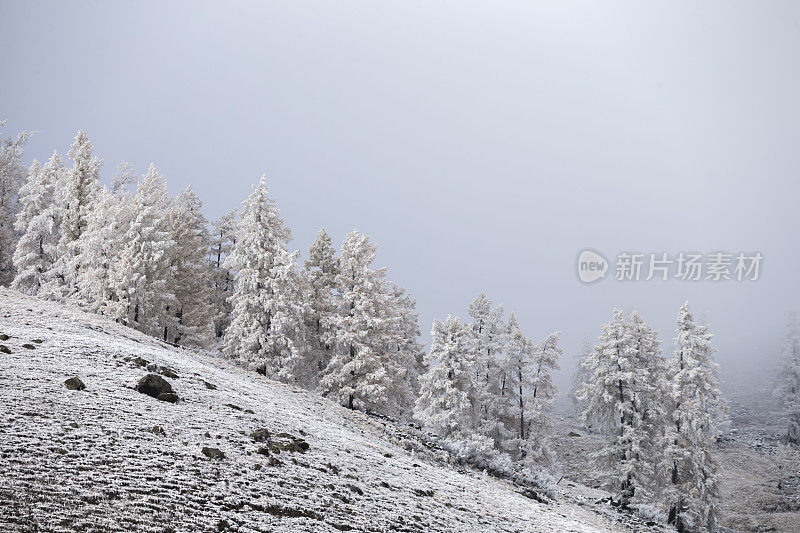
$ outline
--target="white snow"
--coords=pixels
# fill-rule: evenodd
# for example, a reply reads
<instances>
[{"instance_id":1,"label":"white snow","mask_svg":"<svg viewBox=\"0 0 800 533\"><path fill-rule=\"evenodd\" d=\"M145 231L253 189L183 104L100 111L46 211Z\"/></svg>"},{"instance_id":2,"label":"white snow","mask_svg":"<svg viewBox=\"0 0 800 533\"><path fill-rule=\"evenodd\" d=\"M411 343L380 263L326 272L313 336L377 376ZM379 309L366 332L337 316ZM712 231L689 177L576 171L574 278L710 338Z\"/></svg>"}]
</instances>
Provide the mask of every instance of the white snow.
<instances>
[{"instance_id":1,"label":"white snow","mask_svg":"<svg viewBox=\"0 0 800 533\"><path fill-rule=\"evenodd\" d=\"M219 358L168 345L99 316L84 313L72 306L43 301L0 287L0 333L11 337L1 341L12 353L0 353L0 530L7 531L338 531L621 531L648 528L582 496L579 489L557 489L556 500L545 504L523 496L521 486L448 463L446 453L427 449L411 430L342 407L315 394L278 383ZM182 400L175 404L159 401L132 389L147 370L134 363L136 357L173 369L180 378L168 380ZM265 426L273 435L283 432L306 439L311 448L305 453L283 451L275 456L282 464L270 467L269 457L255 453L262 444L253 442L250 432ZM86 384L86 391L69 391L62 382L76 375ZM204 446L220 448L227 458L210 460L200 452ZM165 437L151 431L154 425L164 429Z\"/></svg>"}]
</instances>

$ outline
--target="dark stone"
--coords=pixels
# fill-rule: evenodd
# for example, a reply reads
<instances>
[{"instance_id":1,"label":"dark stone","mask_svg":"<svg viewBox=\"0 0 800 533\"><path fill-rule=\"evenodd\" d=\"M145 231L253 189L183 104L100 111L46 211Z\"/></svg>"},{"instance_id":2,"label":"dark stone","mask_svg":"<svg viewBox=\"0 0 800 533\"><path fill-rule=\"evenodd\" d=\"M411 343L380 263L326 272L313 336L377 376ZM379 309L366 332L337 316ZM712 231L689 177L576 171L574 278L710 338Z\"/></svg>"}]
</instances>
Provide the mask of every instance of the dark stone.
<instances>
[{"instance_id":1,"label":"dark stone","mask_svg":"<svg viewBox=\"0 0 800 533\"><path fill-rule=\"evenodd\" d=\"M417 488L413 489L415 495L422 497L433 497L434 495L434 491L432 490L428 490L416 489Z\"/></svg>"},{"instance_id":2,"label":"dark stone","mask_svg":"<svg viewBox=\"0 0 800 533\"><path fill-rule=\"evenodd\" d=\"M35 346L33 344L25 343L27 344L23 344L22 347L27 349L31 350L35 349Z\"/></svg>"},{"instance_id":3,"label":"dark stone","mask_svg":"<svg viewBox=\"0 0 800 533\"><path fill-rule=\"evenodd\" d=\"M160 367L160 373L166 377L173 379L179 379L178 375L175 371L168 367L162 367L164 366Z\"/></svg>"},{"instance_id":4,"label":"dark stone","mask_svg":"<svg viewBox=\"0 0 800 533\"><path fill-rule=\"evenodd\" d=\"M160 393L157 398L159 401L163 401L171 403L176 403L180 400L179 399L178 395L174 393Z\"/></svg>"},{"instance_id":5,"label":"dark stone","mask_svg":"<svg viewBox=\"0 0 800 533\"><path fill-rule=\"evenodd\" d=\"M268 456L270 455L269 448L262 446L258 448L257 453L261 455L265 455Z\"/></svg>"},{"instance_id":6,"label":"dark stone","mask_svg":"<svg viewBox=\"0 0 800 533\"><path fill-rule=\"evenodd\" d=\"M347 487L353 492L359 495L364 495L363 490L356 486L351 484L347 484Z\"/></svg>"},{"instance_id":7,"label":"dark stone","mask_svg":"<svg viewBox=\"0 0 800 533\"><path fill-rule=\"evenodd\" d=\"M149 365L149 361L137 356L133 361L134 364L140 367L145 367Z\"/></svg>"},{"instance_id":8,"label":"dark stone","mask_svg":"<svg viewBox=\"0 0 800 533\"><path fill-rule=\"evenodd\" d=\"M4 334L0 334L0 339L1 341L5 341L9 340L10 337L8 335Z\"/></svg>"},{"instance_id":9,"label":"dark stone","mask_svg":"<svg viewBox=\"0 0 800 533\"><path fill-rule=\"evenodd\" d=\"M155 435L161 436L162 437L166 437L166 433L164 429L160 426L153 426L149 431Z\"/></svg>"},{"instance_id":10,"label":"dark stone","mask_svg":"<svg viewBox=\"0 0 800 533\"><path fill-rule=\"evenodd\" d=\"M258 428L251 434L251 438L256 442L268 442L270 438L270 432L265 428Z\"/></svg>"},{"instance_id":11,"label":"dark stone","mask_svg":"<svg viewBox=\"0 0 800 533\"><path fill-rule=\"evenodd\" d=\"M530 499L532 499L540 503L547 503L537 492L531 489L527 488L520 493Z\"/></svg>"},{"instance_id":12,"label":"dark stone","mask_svg":"<svg viewBox=\"0 0 800 533\"><path fill-rule=\"evenodd\" d=\"M6 346L4 345L0 345L0 353L10 354L12 353L10 349Z\"/></svg>"},{"instance_id":13,"label":"dark stone","mask_svg":"<svg viewBox=\"0 0 800 533\"><path fill-rule=\"evenodd\" d=\"M383 481L381 481L380 484L381 487L389 489L391 487L387 482Z\"/></svg>"},{"instance_id":14,"label":"dark stone","mask_svg":"<svg viewBox=\"0 0 800 533\"><path fill-rule=\"evenodd\" d=\"M76 390L80 391L86 388L85 384L76 376L67 379L64 383L65 387L70 390Z\"/></svg>"},{"instance_id":15,"label":"dark stone","mask_svg":"<svg viewBox=\"0 0 800 533\"><path fill-rule=\"evenodd\" d=\"M139 392L155 398L158 398L160 394L173 393L172 385L160 376L152 373L146 375L140 379L135 388Z\"/></svg>"},{"instance_id":16,"label":"dark stone","mask_svg":"<svg viewBox=\"0 0 800 533\"><path fill-rule=\"evenodd\" d=\"M202 379L200 381L204 384L207 389L211 390L215 390L218 388L216 387L217 386Z\"/></svg>"},{"instance_id":17,"label":"dark stone","mask_svg":"<svg viewBox=\"0 0 800 533\"><path fill-rule=\"evenodd\" d=\"M44 341L41 339L33 339L31 342L38 344L42 344Z\"/></svg>"},{"instance_id":18,"label":"dark stone","mask_svg":"<svg viewBox=\"0 0 800 533\"><path fill-rule=\"evenodd\" d=\"M272 456L270 456L269 459L269 466L279 466L283 464L280 460Z\"/></svg>"},{"instance_id":19,"label":"dark stone","mask_svg":"<svg viewBox=\"0 0 800 533\"><path fill-rule=\"evenodd\" d=\"M217 448L209 447L202 447L202 453L207 457L213 459L224 459L226 454Z\"/></svg>"},{"instance_id":20,"label":"dark stone","mask_svg":"<svg viewBox=\"0 0 800 533\"><path fill-rule=\"evenodd\" d=\"M571 431L568 433L568 437L573 438L582 436L578 433L573 431Z\"/></svg>"},{"instance_id":21,"label":"dark stone","mask_svg":"<svg viewBox=\"0 0 800 533\"><path fill-rule=\"evenodd\" d=\"M228 403L229 404L224 404L228 407L235 410L240 411L242 410L242 408L236 405Z\"/></svg>"}]
</instances>

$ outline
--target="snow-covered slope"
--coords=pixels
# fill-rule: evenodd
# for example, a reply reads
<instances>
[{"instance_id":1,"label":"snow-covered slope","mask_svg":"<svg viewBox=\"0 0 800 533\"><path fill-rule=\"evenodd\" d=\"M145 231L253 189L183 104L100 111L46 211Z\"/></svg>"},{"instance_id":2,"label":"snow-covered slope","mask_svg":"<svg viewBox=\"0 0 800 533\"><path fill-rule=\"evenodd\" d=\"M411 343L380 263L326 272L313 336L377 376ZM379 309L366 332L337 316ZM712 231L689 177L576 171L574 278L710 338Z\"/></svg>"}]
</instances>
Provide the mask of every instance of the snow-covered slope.
<instances>
[{"instance_id":1,"label":"snow-covered slope","mask_svg":"<svg viewBox=\"0 0 800 533\"><path fill-rule=\"evenodd\" d=\"M341 407L314 394L277 383L218 359L167 345L112 322L65 305L45 302L0 288L0 340L0 377L0 531L482 531L615 531L645 528L592 499L559 488L554 501L543 504L523 494L525 489L489 475L450 465L444 452L427 452L410 430ZM179 403L162 402L133 390L138 380L148 373L146 363L159 366L180 397ZM85 390L68 390L63 381L77 375L86 385ZM256 442L250 435L259 428L269 429L271 441ZM225 458L208 458L203 452L203 447L221 449Z\"/></svg>"}]
</instances>

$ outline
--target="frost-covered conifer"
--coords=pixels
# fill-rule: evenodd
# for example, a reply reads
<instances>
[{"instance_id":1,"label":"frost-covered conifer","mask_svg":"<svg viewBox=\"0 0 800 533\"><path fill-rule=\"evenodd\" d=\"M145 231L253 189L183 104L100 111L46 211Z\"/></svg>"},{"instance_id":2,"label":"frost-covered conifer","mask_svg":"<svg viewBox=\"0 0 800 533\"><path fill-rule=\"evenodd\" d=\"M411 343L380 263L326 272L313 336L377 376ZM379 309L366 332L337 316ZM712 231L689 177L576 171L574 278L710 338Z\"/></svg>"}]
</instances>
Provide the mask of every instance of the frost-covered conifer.
<instances>
[{"instance_id":1,"label":"frost-covered conifer","mask_svg":"<svg viewBox=\"0 0 800 533\"><path fill-rule=\"evenodd\" d=\"M516 459L521 458L525 453L525 441L528 436L528 429L530 425L530 407L529 403L531 396L533 368L533 342L522 333L516 315L512 313L508 320L505 351L506 357L505 379L503 384L499 415L502 419L504 431L501 448Z\"/></svg>"},{"instance_id":2,"label":"frost-covered conifer","mask_svg":"<svg viewBox=\"0 0 800 533\"><path fill-rule=\"evenodd\" d=\"M302 370L298 368L302 363L304 341L297 336L303 334L306 305L300 293L300 285L296 270L297 253L288 253L286 246L292 235L279 214L275 200L269 197L265 175L243 204L235 245L222 266L234 272L234 292L230 299L232 306L232 318L224 336L224 351L244 364L274 378L293 381Z\"/></svg>"},{"instance_id":3,"label":"frost-covered conifer","mask_svg":"<svg viewBox=\"0 0 800 533\"><path fill-rule=\"evenodd\" d=\"M55 246L57 242L59 225L58 210L54 200L56 186L64 169L62 159L55 152L43 167L35 159L29 169L27 182L20 188L20 209L15 222L15 229L22 235L13 256L13 260L16 274L12 284L12 288L31 295L37 295L46 281L46 275L55 260Z\"/></svg>"},{"instance_id":4,"label":"frost-covered conifer","mask_svg":"<svg viewBox=\"0 0 800 533\"><path fill-rule=\"evenodd\" d=\"M58 257L53 267L51 277L54 282L54 289L58 288L63 296L71 295L78 290L78 275L81 265L81 256L82 252L79 240L88 227L91 211L97 203L100 194L99 171L103 161L92 155L93 145L84 131L79 131L68 153L74 165L63 174L63 178L57 189L56 201L62 210L60 236L57 251Z\"/></svg>"},{"instance_id":5,"label":"frost-covered conifer","mask_svg":"<svg viewBox=\"0 0 800 533\"><path fill-rule=\"evenodd\" d=\"M218 220L214 222L209 253L209 260L211 267L212 295L212 305L214 316L214 330L216 338L221 338L229 325L232 308L229 299L233 293L233 273L224 266L224 261L232 250L236 240L237 216L237 211L235 210L224 215Z\"/></svg>"},{"instance_id":6,"label":"frost-covered conifer","mask_svg":"<svg viewBox=\"0 0 800 533\"><path fill-rule=\"evenodd\" d=\"M493 447L492 440L475 432L477 418L479 390L475 373L475 364L476 358L472 328L470 324L462 324L457 317L449 317L443 322L437 320L433 322L431 348L425 359L425 363L428 369L420 378L420 393L415 405L414 417L425 427L457 446L467 448L470 453L489 453Z\"/></svg>"},{"instance_id":7,"label":"frost-covered conifer","mask_svg":"<svg viewBox=\"0 0 800 533\"><path fill-rule=\"evenodd\" d=\"M797 315L791 313L787 327L786 338L782 348L782 354L776 392L783 406L783 412L787 425L787 439L794 444L800 444L800 320Z\"/></svg>"},{"instance_id":8,"label":"frost-covered conifer","mask_svg":"<svg viewBox=\"0 0 800 533\"><path fill-rule=\"evenodd\" d=\"M101 315L118 317L119 299L113 279L115 266L127 244L125 240L128 231L136 215L132 192L127 188L131 183L136 184L136 179L132 169L128 164L123 162L119 165L114 177L111 191L101 186L97 201L88 218L88 226L79 239L79 244L82 251L77 281L78 290L73 296L87 308Z\"/></svg>"},{"instance_id":9,"label":"frost-covered conifer","mask_svg":"<svg viewBox=\"0 0 800 533\"><path fill-rule=\"evenodd\" d=\"M669 507L669 523L675 525L680 532L690 529L706 529L712 532L716 529L719 511L719 481L718 464L714 458L715 442L718 432L715 416L724 408L716 375L717 364L712 360L714 351L708 327L695 324L687 302L681 307L677 322L674 357L667 362L666 376L669 383L669 423L665 430L664 470L669 482L665 494Z\"/></svg>"},{"instance_id":10,"label":"frost-covered conifer","mask_svg":"<svg viewBox=\"0 0 800 533\"><path fill-rule=\"evenodd\" d=\"M654 331L646 331L642 322L637 333L635 327L625 321L620 310L615 310L612 321L605 325L594 352L585 359L584 365L590 377L577 393L578 399L586 405L583 415L585 423L595 423L605 430L609 438L607 445L596 454L599 465L605 469L605 477L618 489L622 503L627 506L635 498L647 496L652 483L654 466L650 457L643 453L651 438L645 418L645 408L640 393L650 382L650 368L645 362L650 355L641 355L638 345L651 344L657 348ZM635 325L638 321L638 315L631 317Z\"/></svg>"},{"instance_id":11,"label":"frost-covered conifer","mask_svg":"<svg viewBox=\"0 0 800 533\"><path fill-rule=\"evenodd\" d=\"M340 306L336 321L336 348L320 382L322 390L350 408L361 408L386 414L393 414L394 400L405 396L409 386L406 369L398 358L397 352L391 349L399 340L399 317L387 282L385 268L373 269L372 264L375 257L376 248L364 234L355 230L348 234L342 245L339 260L339 273L336 278Z\"/></svg>"},{"instance_id":12,"label":"frost-covered conifer","mask_svg":"<svg viewBox=\"0 0 800 533\"><path fill-rule=\"evenodd\" d=\"M578 397L577 392L584 387L587 380L590 376L588 370L583 364L585 360L593 351L594 347L592 343L589 339L585 339L581 349L576 353L574 357L576 368L571 380L571 390L569 396L573 406L573 412L580 415L586 407Z\"/></svg>"},{"instance_id":13,"label":"frost-covered conifer","mask_svg":"<svg viewBox=\"0 0 800 533\"><path fill-rule=\"evenodd\" d=\"M331 239L325 230L321 229L317 234L316 238L309 251L309 258L305 263L306 278L309 286L310 310L307 326L310 344L309 348L312 367L316 368L316 381L329 363L334 348L336 337L335 329L339 310L336 292L336 278L339 272L338 261L331 243Z\"/></svg>"},{"instance_id":14,"label":"frost-covered conifer","mask_svg":"<svg viewBox=\"0 0 800 533\"><path fill-rule=\"evenodd\" d=\"M503 318L504 311L501 305L494 307L484 293L480 293L469 307L469 314L473 320L472 327L474 348L476 355L475 371L481 397L480 401L478 431L492 438L498 447L507 431L503 423L503 418L501 413L504 393L505 369L503 350L506 343L506 325Z\"/></svg>"},{"instance_id":15,"label":"frost-covered conifer","mask_svg":"<svg viewBox=\"0 0 800 533\"><path fill-rule=\"evenodd\" d=\"M19 208L19 191L25 180L26 170L21 163L24 145L31 134L23 132L15 138L0 138L0 286L6 286L11 283L14 278L13 255L15 251L18 234L15 230L15 218ZM0 131L5 126L6 122L4 119L0 124Z\"/></svg>"},{"instance_id":16,"label":"frost-covered conifer","mask_svg":"<svg viewBox=\"0 0 800 533\"><path fill-rule=\"evenodd\" d=\"M548 444L548 439L552 426L552 420L550 416L557 393L557 389L553 382L552 372L559 369L558 361L563 352L558 346L560 332L554 332L547 336L542 343L533 347L530 382L530 396L528 412L528 430L525 436L525 451L526 459L543 464L549 465L554 462L554 456Z\"/></svg>"},{"instance_id":17,"label":"frost-covered conifer","mask_svg":"<svg viewBox=\"0 0 800 533\"><path fill-rule=\"evenodd\" d=\"M181 344L202 347L209 346L213 336L213 314L211 304L210 266L207 261L207 253L210 243L210 238L207 221L201 211L202 203L190 186L178 195L170 213L172 237L176 244L173 255L175 269L174 290L176 298L175 313L176 318L173 335L174 342Z\"/></svg>"},{"instance_id":18,"label":"frost-covered conifer","mask_svg":"<svg viewBox=\"0 0 800 533\"><path fill-rule=\"evenodd\" d=\"M131 203L132 217L122 239L124 243L118 256L113 259L110 285L117 298L113 306L113 316L128 325L153 336L165 338L175 325L174 312L176 308L174 250L176 244L172 236L169 217L171 201L163 178L151 163L146 175L139 182Z\"/></svg>"}]
</instances>

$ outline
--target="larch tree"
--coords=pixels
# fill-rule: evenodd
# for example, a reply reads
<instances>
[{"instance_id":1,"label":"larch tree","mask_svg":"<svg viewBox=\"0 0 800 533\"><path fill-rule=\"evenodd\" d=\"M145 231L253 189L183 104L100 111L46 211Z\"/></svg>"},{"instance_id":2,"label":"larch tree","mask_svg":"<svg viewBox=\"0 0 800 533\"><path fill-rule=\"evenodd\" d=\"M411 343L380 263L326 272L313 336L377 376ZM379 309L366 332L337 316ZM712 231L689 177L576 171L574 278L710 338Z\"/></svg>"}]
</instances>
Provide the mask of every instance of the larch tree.
<instances>
[{"instance_id":1,"label":"larch tree","mask_svg":"<svg viewBox=\"0 0 800 533\"><path fill-rule=\"evenodd\" d=\"M484 293L480 293L469 307L469 314L473 321L472 326L473 340L476 357L475 367L477 382L481 392L478 427L481 433L491 437L499 448L506 432L500 412L504 394L505 370L503 351L506 341L506 325L503 318L504 311L501 305L494 307Z\"/></svg>"},{"instance_id":2,"label":"larch tree","mask_svg":"<svg viewBox=\"0 0 800 533\"><path fill-rule=\"evenodd\" d=\"M224 215L213 224L209 254L209 262L211 267L212 305L214 316L214 331L216 339L222 337L230 322L232 307L229 299L233 293L233 273L224 266L225 259L231 252L236 241L237 211L235 210Z\"/></svg>"},{"instance_id":3,"label":"larch tree","mask_svg":"<svg viewBox=\"0 0 800 533\"><path fill-rule=\"evenodd\" d=\"M596 453L595 457L607 480L617 489L621 503L626 507L636 498L646 497L652 484L652 465L641 449L646 447L650 437L645 422L644 409L638 396L639 392L649 381L649 368L642 363L643 359L636 348L636 341L632 326L624 320L621 310L614 310L613 320L605 325L597 346L584 362L589 378L577 394L578 399L586 406L583 413L584 423L595 423L609 435L606 445Z\"/></svg>"},{"instance_id":4,"label":"larch tree","mask_svg":"<svg viewBox=\"0 0 800 533\"><path fill-rule=\"evenodd\" d=\"M114 307L114 316L123 323L155 337L165 338L175 325L174 312L177 302L174 290L176 273L173 254L176 245L171 232L169 213L172 201L169 195L163 178L151 163L146 175L140 180L131 202L132 217L123 237L123 246L112 265L111 286L117 297Z\"/></svg>"},{"instance_id":5,"label":"larch tree","mask_svg":"<svg viewBox=\"0 0 800 533\"><path fill-rule=\"evenodd\" d=\"M386 268L372 268L377 248L367 237L356 229L347 235L342 245L339 258L339 273L336 278L337 291L340 296L339 309L335 323L336 339L336 349L325 370L319 385L323 392L350 408L356 408L393 415L392 399L405 394L407 372L394 351L389 348L398 341L398 317L386 278Z\"/></svg>"},{"instance_id":6,"label":"larch tree","mask_svg":"<svg viewBox=\"0 0 800 533\"><path fill-rule=\"evenodd\" d=\"M394 312L396 319L392 324L395 332L390 338L390 343L388 350L395 353L395 357L405 370L405 374L402 378L406 385L399 388L403 395L397 395L395 399L395 411L405 417L413 414L414 405L419 388L419 376L423 368L425 353L423 346L419 343L420 330L416 302L402 287L392 283L390 290Z\"/></svg>"},{"instance_id":7,"label":"larch tree","mask_svg":"<svg viewBox=\"0 0 800 533\"><path fill-rule=\"evenodd\" d=\"M78 275L80 269L82 252L79 240L88 227L91 212L98 200L100 194L99 171L103 161L93 155L93 145L84 131L79 131L68 153L69 158L73 161L73 166L63 173L63 178L57 189L57 203L63 207L57 260L53 267L52 278L60 282L61 295L68 296L77 291Z\"/></svg>"},{"instance_id":8,"label":"larch tree","mask_svg":"<svg viewBox=\"0 0 800 533\"><path fill-rule=\"evenodd\" d=\"M178 195L170 213L170 217L172 237L176 244L173 254L175 265L174 291L176 299L174 331L172 337L175 343L206 348L211 343L213 336L213 315L211 300L210 266L207 261L207 254L210 244L210 238L207 221L202 212L202 203L190 186Z\"/></svg>"},{"instance_id":9,"label":"larch tree","mask_svg":"<svg viewBox=\"0 0 800 533\"><path fill-rule=\"evenodd\" d=\"M716 416L723 408L716 372L717 365L713 359L714 349L711 342L712 337L707 326L700 326L695 323L687 302L681 307L677 321L674 357L666 362L666 376L669 386L668 424L665 428L663 466L668 482L665 494L669 508L668 522L681 531L698 529L716 531L719 512L719 466L714 457L715 442L718 432Z\"/></svg>"},{"instance_id":10,"label":"larch tree","mask_svg":"<svg viewBox=\"0 0 800 533\"><path fill-rule=\"evenodd\" d=\"M55 260L55 247L57 243L59 222L58 210L54 200L56 186L64 170L63 161L55 152L43 167L35 159L28 172L28 179L20 189L20 209L15 222L15 228L21 235L13 256L13 261L16 273L11 286L15 289L30 295L37 295L47 281L45 277Z\"/></svg>"},{"instance_id":11,"label":"larch tree","mask_svg":"<svg viewBox=\"0 0 800 533\"><path fill-rule=\"evenodd\" d=\"M503 428L505 429L501 443L501 449L509 454L515 459L521 459L525 454L525 444L530 423L530 406L533 371L533 345L532 340L525 336L521 329L515 314L511 313L508 320L505 351L506 357L505 379L502 389L501 407L498 414L504 422Z\"/></svg>"},{"instance_id":12,"label":"larch tree","mask_svg":"<svg viewBox=\"0 0 800 533\"><path fill-rule=\"evenodd\" d=\"M563 352L558 345L560 333L554 332L547 336L542 343L533 346L529 380L530 394L527 425L528 424L527 434L523 435L525 447L525 456L527 460L551 466L554 462L554 455L548 444L548 439L552 426L551 414L558 391L553 381L553 372L559 369L558 362Z\"/></svg>"},{"instance_id":13,"label":"larch tree","mask_svg":"<svg viewBox=\"0 0 800 533\"><path fill-rule=\"evenodd\" d=\"M115 317L118 309L119 296L113 283L113 270L127 244L124 240L136 214L133 199L133 193L126 187L137 182L130 165L124 162L119 165L114 177L111 190L101 187L96 204L89 215L87 228L80 236L79 245L82 252L77 280L78 289L72 296L91 311L102 315Z\"/></svg>"},{"instance_id":14,"label":"larch tree","mask_svg":"<svg viewBox=\"0 0 800 533\"><path fill-rule=\"evenodd\" d=\"M303 356L302 342L298 342L298 334L303 334L306 305L299 293L299 286L296 265L297 254L288 252L286 248L292 234L285 225L274 200L269 195L264 175L243 205L235 243L223 266L234 273L234 291L230 299L233 317L224 335L224 351L243 364L273 378L291 381L295 378Z\"/></svg>"},{"instance_id":15,"label":"larch tree","mask_svg":"<svg viewBox=\"0 0 800 533\"><path fill-rule=\"evenodd\" d=\"M330 361L336 341L336 327L338 315L338 304L336 290L336 279L339 272L338 262L330 237L325 230L321 229L318 233L309 251L309 258L305 263L304 267L309 288L310 308L307 326L310 344L310 365L316 368L316 382Z\"/></svg>"},{"instance_id":16,"label":"larch tree","mask_svg":"<svg viewBox=\"0 0 800 533\"><path fill-rule=\"evenodd\" d=\"M786 335L782 350L777 383L776 393L782 405L783 413L787 426L787 439L794 444L800 444L800 320L796 314L791 314L788 321Z\"/></svg>"},{"instance_id":17,"label":"larch tree","mask_svg":"<svg viewBox=\"0 0 800 533\"><path fill-rule=\"evenodd\" d=\"M24 146L31 134L24 132L15 137L0 138L0 286L8 286L14 278L14 271L13 256L19 234L15 229L15 218L20 208L19 199L19 192L25 180L26 170L22 163ZM7 124L4 119L0 124L0 131Z\"/></svg>"},{"instance_id":18,"label":"larch tree","mask_svg":"<svg viewBox=\"0 0 800 533\"><path fill-rule=\"evenodd\" d=\"M491 439L476 432L477 413L480 407L478 403L480 394L475 372L476 357L471 324L462 324L458 317L449 317L444 322L435 320L431 332L432 338L430 350L425 359L427 371L420 376L420 392L415 406L414 417L425 427L444 439L452 445L468 454L475 453L489 453L493 447Z\"/></svg>"},{"instance_id":19,"label":"larch tree","mask_svg":"<svg viewBox=\"0 0 800 533\"><path fill-rule=\"evenodd\" d=\"M575 354L574 359L576 367L571 379L571 388L569 397L573 405L573 412L580 415L586 407L576 394L584 387L590 375L585 365L583 364L587 357L592 353L594 348L593 344L589 339L585 339L579 351Z\"/></svg>"}]
</instances>

